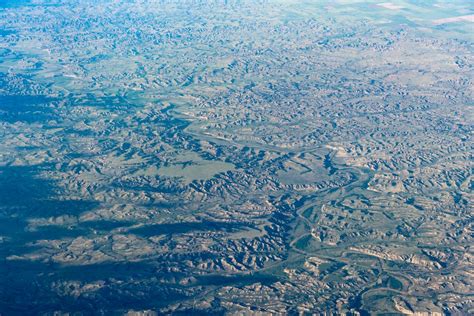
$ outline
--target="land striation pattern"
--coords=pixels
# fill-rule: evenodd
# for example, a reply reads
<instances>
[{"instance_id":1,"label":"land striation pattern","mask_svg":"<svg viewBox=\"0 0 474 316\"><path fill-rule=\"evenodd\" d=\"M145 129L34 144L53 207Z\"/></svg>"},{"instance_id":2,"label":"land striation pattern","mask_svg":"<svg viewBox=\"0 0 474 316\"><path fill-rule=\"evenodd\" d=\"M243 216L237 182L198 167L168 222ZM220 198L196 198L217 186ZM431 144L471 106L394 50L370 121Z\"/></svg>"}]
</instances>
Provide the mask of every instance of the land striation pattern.
<instances>
[{"instance_id":1,"label":"land striation pattern","mask_svg":"<svg viewBox=\"0 0 474 316\"><path fill-rule=\"evenodd\" d=\"M99 0L8 0L0 3L0 315L34 315L273 314L399 314L466 315L474 313L473 151L474 109L474 7L471 1L315 1Z\"/></svg>"}]
</instances>

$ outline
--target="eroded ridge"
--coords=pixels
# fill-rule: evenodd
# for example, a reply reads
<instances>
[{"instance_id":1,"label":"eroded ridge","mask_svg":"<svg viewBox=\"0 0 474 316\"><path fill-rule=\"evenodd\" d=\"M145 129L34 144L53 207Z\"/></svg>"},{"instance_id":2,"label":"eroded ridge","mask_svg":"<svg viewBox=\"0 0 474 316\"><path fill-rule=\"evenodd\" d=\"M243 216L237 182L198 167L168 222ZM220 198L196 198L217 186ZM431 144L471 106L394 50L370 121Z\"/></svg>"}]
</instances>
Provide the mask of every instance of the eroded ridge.
<instances>
[{"instance_id":1,"label":"eroded ridge","mask_svg":"<svg viewBox=\"0 0 474 316\"><path fill-rule=\"evenodd\" d=\"M296 314L351 314L394 313L469 314L473 312L472 202L473 92L472 7L462 2L357 2L307 3L303 1L37 1L6 1L0 8L0 313L159 314Z\"/></svg>"}]
</instances>

